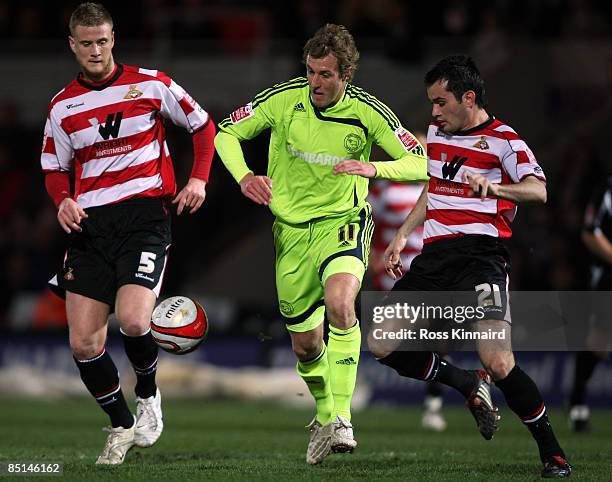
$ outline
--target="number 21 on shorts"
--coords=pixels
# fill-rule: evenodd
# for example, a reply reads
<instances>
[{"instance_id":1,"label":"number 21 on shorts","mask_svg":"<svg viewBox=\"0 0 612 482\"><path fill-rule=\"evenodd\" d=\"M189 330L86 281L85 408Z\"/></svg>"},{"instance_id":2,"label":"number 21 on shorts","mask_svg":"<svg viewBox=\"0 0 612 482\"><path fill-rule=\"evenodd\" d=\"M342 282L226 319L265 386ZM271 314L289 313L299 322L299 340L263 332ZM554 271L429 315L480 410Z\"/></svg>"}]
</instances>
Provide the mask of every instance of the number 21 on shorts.
<instances>
[{"instance_id":1,"label":"number 21 on shorts","mask_svg":"<svg viewBox=\"0 0 612 482\"><path fill-rule=\"evenodd\" d=\"M475 289L478 293L478 306L495 306L502 307L502 302L500 288L498 284L483 283L476 286L475 285ZM491 303L491 293L493 293L492 299L493 303Z\"/></svg>"}]
</instances>

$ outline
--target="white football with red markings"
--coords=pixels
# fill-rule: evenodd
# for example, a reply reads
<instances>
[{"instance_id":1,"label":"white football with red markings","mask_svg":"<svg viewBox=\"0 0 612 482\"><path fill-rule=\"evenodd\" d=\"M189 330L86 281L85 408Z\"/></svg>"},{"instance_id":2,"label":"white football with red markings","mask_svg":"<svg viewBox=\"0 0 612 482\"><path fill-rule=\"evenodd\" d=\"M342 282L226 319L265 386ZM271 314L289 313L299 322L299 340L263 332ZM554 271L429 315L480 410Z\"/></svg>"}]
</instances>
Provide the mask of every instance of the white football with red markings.
<instances>
[{"instance_id":1,"label":"white football with red markings","mask_svg":"<svg viewBox=\"0 0 612 482\"><path fill-rule=\"evenodd\" d=\"M199 303L185 296L175 296L163 300L155 309L152 314L151 327L153 338L160 348L174 354L186 354L196 349L206 338L208 331L208 321L205 311Z\"/></svg>"}]
</instances>

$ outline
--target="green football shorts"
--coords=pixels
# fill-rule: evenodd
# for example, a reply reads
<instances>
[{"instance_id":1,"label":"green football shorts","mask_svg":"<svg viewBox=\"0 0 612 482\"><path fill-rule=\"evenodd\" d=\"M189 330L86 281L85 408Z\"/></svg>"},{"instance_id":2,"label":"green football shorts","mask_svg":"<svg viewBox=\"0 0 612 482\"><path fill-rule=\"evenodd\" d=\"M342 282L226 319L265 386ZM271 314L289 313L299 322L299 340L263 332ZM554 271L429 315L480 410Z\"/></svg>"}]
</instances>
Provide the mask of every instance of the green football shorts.
<instances>
[{"instance_id":1,"label":"green football shorts","mask_svg":"<svg viewBox=\"0 0 612 482\"><path fill-rule=\"evenodd\" d=\"M361 283L367 267L371 239L374 229L370 205L366 203L340 215L329 216L300 224L289 224L277 219L274 223L273 229L276 257L275 265L277 290L280 310L289 331L304 332L314 329L324 321L324 285L329 276L339 273L353 274Z\"/></svg>"}]
</instances>

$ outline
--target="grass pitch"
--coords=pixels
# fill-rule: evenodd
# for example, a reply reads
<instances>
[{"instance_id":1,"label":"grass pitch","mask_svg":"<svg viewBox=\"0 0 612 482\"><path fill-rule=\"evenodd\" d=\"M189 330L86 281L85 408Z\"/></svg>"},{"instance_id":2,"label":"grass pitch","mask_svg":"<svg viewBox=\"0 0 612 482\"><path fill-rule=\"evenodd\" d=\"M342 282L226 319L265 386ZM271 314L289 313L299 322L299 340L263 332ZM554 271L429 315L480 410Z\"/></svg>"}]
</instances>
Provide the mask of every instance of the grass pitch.
<instances>
[{"instance_id":1,"label":"grass pitch","mask_svg":"<svg viewBox=\"0 0 612 482\"><path fill-rule=\"evenodd\" d=\"M449 427L444 433L430 433L420 427L420 411L417 407L399 408L376 407L353 415L359 447L354 454L331 454L321 466L311 467L304 462L308 434L303 428L313 415L309 412L249 402L170 400L164 402L165 431L158 443L150 449L132 449L120 467L98 467L93 465L107 435L99 429L106 424L106 418L91 399L76 399L52 402L0 399L0 461L25 462L63 462L65 472L54 480L71 481L103 481L290 480L376 480L487 481L538 480L541 468L536 447L529 433L507 409L503 410L501 430L490 443L482 439L469 412L463 407L449 407L445 411ZM593 415L594 432L584 435L570 434L562 411L553 411L551 419L574 468L571 480L608 481L612 479L612 411L595 411ZM40 476L30 478L21 476L13 480L40 480Z\"/></svg>"}]
</instances>

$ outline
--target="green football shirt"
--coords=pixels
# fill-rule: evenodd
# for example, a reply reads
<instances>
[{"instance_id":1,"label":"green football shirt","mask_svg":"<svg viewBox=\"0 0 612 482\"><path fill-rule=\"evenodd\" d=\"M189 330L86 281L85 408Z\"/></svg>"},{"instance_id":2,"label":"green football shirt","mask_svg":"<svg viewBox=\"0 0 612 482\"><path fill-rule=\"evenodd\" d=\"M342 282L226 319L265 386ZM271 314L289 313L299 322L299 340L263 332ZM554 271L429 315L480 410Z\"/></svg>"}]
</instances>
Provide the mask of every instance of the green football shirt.
<instances>
[{"instance_id":1,"label":"green football shirt","mask_svg":"<svg viewBox=\"0 0 612 482\"><path fill-rule=\"evenodd\" d=\"M357 86L348 83L342 98L334 105L321 111L311 101L307 78L301 77L274 86L261 92L248 104L238 109L220 123L220 133L229 134L240 141L251 139L267 128L271 128L267 174L273 182L270 209L275 216L288 223L301 223L326 216L344 213L356 206L363 204L368 193L368 179L359 176L333 173L333 166L343 160L352 159L368 162L373 142L379 145L395 162L376 162L377 176L402 181L422 181L427 179L425 150L412 134L403 128L394 113L380 101ZM229 154L230 149L224 149L222 141L215 144L224 163L238 182L249 172L243 160Z\"/></svg>"}]
</instances>

